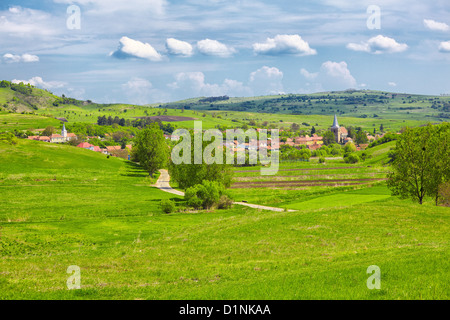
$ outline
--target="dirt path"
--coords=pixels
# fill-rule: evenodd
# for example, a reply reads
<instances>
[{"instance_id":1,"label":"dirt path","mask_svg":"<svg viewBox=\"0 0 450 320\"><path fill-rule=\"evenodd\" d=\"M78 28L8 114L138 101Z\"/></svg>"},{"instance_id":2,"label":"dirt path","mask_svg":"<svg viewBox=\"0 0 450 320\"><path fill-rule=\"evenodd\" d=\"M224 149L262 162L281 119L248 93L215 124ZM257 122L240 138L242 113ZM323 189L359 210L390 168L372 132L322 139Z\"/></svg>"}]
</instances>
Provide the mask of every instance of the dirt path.
<instances>
[{"instance_id":1,"label":"dirt path","mask_svg":"<svg viewBox=\"0 0 450 320\"><path fill-rule=\"evenodd\" d=\"M171 187L169 183L170 179L170 177L167 170L165 169L160 169L160 176L157 181L155 185L155 187L156 187L163 191L177 195L182 196L184 196L184 192L176 190Z\"/></svg>"},{"instance_id":2,"label":"dirt path","mask_svg":"<svg viewBox=\"0 0 450 320\"><path fill-rule=\"evenodd\" d=\"M156 187L163 191L177 195L182 196L184 196L184 192L173 189L170 185L169 180L170 182L170 177L167 170L165 169L160 169L160 176L157 181L155 185L155 187ZM251 204L244 202L234 202L234 204L245 206L258 209L278 212L282 212L285 210L282 208L272 207L253 204ZM288 212L293 212L297 210L295 210L288 210Z\"/></svg>"}]
</instances>

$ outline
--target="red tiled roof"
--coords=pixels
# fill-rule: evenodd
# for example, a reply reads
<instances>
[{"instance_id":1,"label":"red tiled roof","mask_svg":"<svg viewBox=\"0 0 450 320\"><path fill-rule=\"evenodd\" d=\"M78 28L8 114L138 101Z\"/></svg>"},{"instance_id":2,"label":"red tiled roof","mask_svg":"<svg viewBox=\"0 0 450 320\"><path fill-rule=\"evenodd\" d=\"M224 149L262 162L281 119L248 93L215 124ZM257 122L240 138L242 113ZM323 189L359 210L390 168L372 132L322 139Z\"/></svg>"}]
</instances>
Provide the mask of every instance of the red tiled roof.
<instances>
[{"instance_id":1,"label":"red tiled roof","mask_svg":"<svg viewBox=\"0 0 450 320\"><path fill-rule=\"evenodd\" d=\"M82 148L87 148L94 147L93 145L86 142L82 142L84 143L80 143L80 144L76 146Z\"/></svg>"}]
</instances>

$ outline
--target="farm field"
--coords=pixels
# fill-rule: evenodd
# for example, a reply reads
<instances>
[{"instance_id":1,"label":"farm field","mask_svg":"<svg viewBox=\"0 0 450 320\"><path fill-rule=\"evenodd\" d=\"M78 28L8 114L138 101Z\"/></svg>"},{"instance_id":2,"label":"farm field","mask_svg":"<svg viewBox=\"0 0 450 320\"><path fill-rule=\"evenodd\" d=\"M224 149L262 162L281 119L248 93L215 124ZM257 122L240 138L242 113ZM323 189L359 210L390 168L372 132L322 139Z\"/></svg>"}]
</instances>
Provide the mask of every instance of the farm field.
<instances>
[{"instance_id":1,"label":"farm field","mask_svg":"<svg viewBox=\"0 0 450 320\"><path fill-rule=\"evenodd\" d=\"M450 295L449 279L449 209L427 203L421 205L391 197L382 180L355 186L316 186L290 191L284 202L276 202L286 188L230 189L235 197L244 197L257 203L292 207L299 211L277 213L236 206L228 210L163 214L159 206L160 199L171 198L181 203L182 199L151 187L157 177L150 179L144 171L129 162L73 147L21 140L17 146L0 143L0 299L448 299ZM295 176L316 175L339 176L381 176L386 169L382 166L347 166L337 160L326 163L324 170L314 170L319 163L283 164L281 169L303 169L279 172L279 179L285 172ZM382 269L382 290L368 290L366 268L376 264ZM81 290L66 290L67 268L70 264L81 267ZM235 168L235 178L257 178L249 173L249 168ZM329 178L321 176L317 180Z\"/></svg>"}]
</instances>

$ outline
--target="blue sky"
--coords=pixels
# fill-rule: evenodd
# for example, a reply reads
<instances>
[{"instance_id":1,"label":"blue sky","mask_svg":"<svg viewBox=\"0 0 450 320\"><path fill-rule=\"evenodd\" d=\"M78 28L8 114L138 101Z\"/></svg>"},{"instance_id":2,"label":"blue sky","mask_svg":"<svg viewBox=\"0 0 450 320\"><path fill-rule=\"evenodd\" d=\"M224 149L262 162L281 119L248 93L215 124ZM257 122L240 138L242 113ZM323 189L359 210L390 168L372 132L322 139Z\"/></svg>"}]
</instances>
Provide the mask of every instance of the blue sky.
<instances>
[{"instance_id":1,"label":"blue sky","mask_svg":"<svg viewBox=\"0 0 450 320\"><path fill-rule=\"evenodd\" d=\"M59 94L106 103L117 102L143 104L173 101L198 96L248 96L287 93L306 93L353 88L429 94L450 94L450 5L447 0L427 1L406 0L350 1L336 0L294 1L238 0L73 0L16 1L2 0L0 7L0 78L15 81L24 81ZM79 8L79 19L67 10L72 4Z\"/></svg>"}]
</instances>

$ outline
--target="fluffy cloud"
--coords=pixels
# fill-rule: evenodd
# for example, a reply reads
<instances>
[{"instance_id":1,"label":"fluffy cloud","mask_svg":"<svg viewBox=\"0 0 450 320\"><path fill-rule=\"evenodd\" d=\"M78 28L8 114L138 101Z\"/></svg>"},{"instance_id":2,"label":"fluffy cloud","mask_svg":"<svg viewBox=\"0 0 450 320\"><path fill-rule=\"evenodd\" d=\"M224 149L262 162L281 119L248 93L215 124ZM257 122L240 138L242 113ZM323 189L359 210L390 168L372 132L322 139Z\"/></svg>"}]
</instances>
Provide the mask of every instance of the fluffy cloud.
<instances>
[{"instance_id":1,"label":"fluffy cloud","mask_svg":"<svg viewBox=\"0 0 450 320\"><path fill-rule=\"evenodd\" d=\"M312 80L316 79L319 74L320 73L311 73L306 70L307 69L302 68L300 71L300 72L306 79L311 80Z\"/></svg>"},{"instance_id":2,"label":"fluffy cloud","mask_svg":"<svg viewBox=\"0 0 450 320\"><path fill-rule=\"evenodd\" d=\"M445 41L447 42L441 42L439 46L439 51L444 52L450 52L450 41Z\"/></svg>"},{"instance_id":3,"label":"fluffy cloud","mask_svg":"<svg viewBox=\"0 0 450 320\"><path fill-rule=\"evenodd\" d=\"M0 35L3 34L2 44L5 45L5 39L9 37L13 39L20 38L31 38L52 36L58 34L59 32L55 27L53 18L48 12L15 6L0 12Z\"/></svg>"},{"instance_id":4,"label":"fluffy cloud","mask_svg":"<svg viewBox=\"0 0 450 320\"><path fill-rule=\"evenodd\" d=\"M21 80L13 79L12 82L14 83L18 83L22 82L25 84L30 84L39 88L49 90L65 88L66 84L65 82L53 81L47 82L42 79L42 77L37 76L27 80Z\"/></svg>"},{"instance_id":5,"label":"fluffy cloud","mask_svg":"<svg viewBox=\"0 0 450 320\"><path fill-rule=\"evenodd\" d=\"M192 45L187 42L182 41L172 38L170 38L166 40L166 47L170 54L174 55L178 55L186 57L189 57L193 55L193 49Z\"/></svg>"},{"instance_id":6,"label":"fluffy cloud","mask_svg":"<svg viewBox=\"0 0 450 320\"><path fill-rule=\"evenodd\" d=\"M309 81L313 81L312 86L318 90L343 90L356 87L357 83L355 79L351 74L345 61L339 62L325 61L321 66L319 72L315 73L311 73L304 69L300 71L303 76ZM307 84L311 86L311 83Z\"/></svg>"},{"instance_id":7,"label":"fluffy cloud","mask_svg":"<svg viewBox=\"0 0 450 320\"><path fill-rule=\"evenodd\" d=\"M430 19L424 19L423 22L425 27L431 30L438 31L449 31L450 29L450 28L446 23L438 22L435 21Z\"/></svg>"},{"instance_id":8,"label":"fluffy cloud","mask_svg":"<svg viewBox=\"0 0 450 320\"><path fill-rule=\"evenodd\" d=\"M263 67L255 71L250 74L250 84L255 93L259 95L270 94L280 94L284 93L282 81L283 79L283 72L278 69L279 68L273 67L263 66Z\"/></svg>"},{"instance_id":9,"label":"fluffy cloud","mask_svg":"<svg viewBox=\"0 0 450 320\"><path fill-rule=\"evenodd\" d=\"M150 103L150 97L153 86L152 83L145 79L139 78L133 78L123 85L122 83L122 88L125 92L125 93L128 98L128 102L134 104L139 104L141 105Z\"/></svg>"},{"instance_id":10,"label":"fluffy cloud","mask_svg":"<svg viewBox=\"0 0 450 320\"><path fill-rule=\"evenodd\" d=\"M231 56L236 52L234 48L226 46L226 45L216 40L206 39L197 42L197 47L199 51L200 52L205 55L216 56L225 58Z\"/></svg>"},{"instance_id":11,"label":"fluffy cloud","mask_svg":"<svg viewBox=\"0 0 450 320\"><path fill-rule=\"evenodd\" d=\"M162 57L150 44L131 39L125 36L120 39L119 48L115 52L111 53L112 56L123 59L132 57L150 60L151 61L161 61Z\"/></svg>"},{"instance_id":12,"label":"fluffy cloud","mask_svg":"<svg viewBox=\"0 0 450 320\"><path fill-rule=\"evenodd\" d=\"M372 38L367 41L368 42L363 42L359 44L353 43L349 43L347 46L348 49L355 51L360 51L377 54L388 53L396 53L405 51L409 47L405 44L402 44L391 38L380 35Z\"/></svg>"},{"instance_id":13,"label":"fluffy cloud","mask_svg":"<svg viewBox=\"0 0 450 320\"><path fill-rule=\"evenodd\" d=\"M33 62L37 62L39 61L39 57L35 55L27 54L19 55L15 55L8 53L3 56L4 61L8 63L14 63L23 62L28 63Z\"/></svg>"},{"instance_id":14,"label":"fluffy cloud","mask_svg":"<svg viewBox=\"0 0 450 320\"><path fill-rule=\"evenodd\" d=\"M175 81L167 86L177 91L186 97L201 96L218 96L222 95L237 96L245 96L251 94L251 90L242 83L235 80L227 79L226 78L222 84L211 84L205 82L205 75L201 72L184 72L176 74Z\"/></svg>"},{"instance_id":15,"label":"fluffy cloud","mask_svg":"<svg viewBox=\"0 0 450 320\"><path fill-rule=\"evenodd\" d=\"M392 87L396 87L398 85L394 82L388 82L388 85Z\"/></svg>"},{"instance_id":16,"label":"fluffy cloud","mask_svg":"<svg viewBox=\"0 0 450 320\"><path fill-rule=\"evenodd\" d=\"M304 56L307 55L314 55L318 52L314 49L311 49L308 43L302 39L299 35L278 35L273 38L267 38L265 42L261 43L257 43L253 44L253 49L256 54L275 55L285 54L298 55Z\"/></svg>"}]
</instances>

